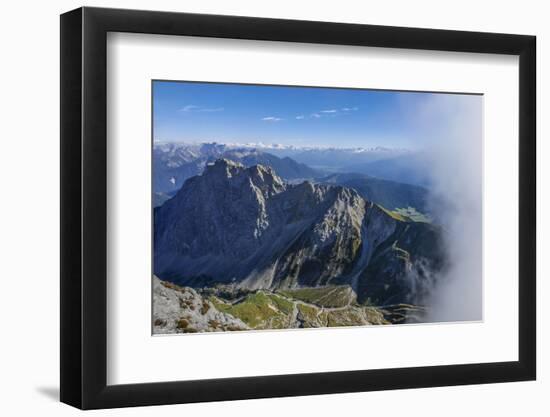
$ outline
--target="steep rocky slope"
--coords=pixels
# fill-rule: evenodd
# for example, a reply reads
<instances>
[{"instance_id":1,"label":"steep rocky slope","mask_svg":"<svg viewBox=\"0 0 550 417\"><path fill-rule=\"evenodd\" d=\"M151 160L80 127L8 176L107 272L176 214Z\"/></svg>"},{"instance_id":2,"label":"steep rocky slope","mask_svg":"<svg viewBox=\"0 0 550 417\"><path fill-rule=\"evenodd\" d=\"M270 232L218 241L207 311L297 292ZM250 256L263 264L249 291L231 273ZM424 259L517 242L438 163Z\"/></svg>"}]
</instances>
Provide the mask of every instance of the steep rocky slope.
<instances>
[{"instance_id":1,"label":"steep rocky slope","mask_svg":"<svg viewBox=\"0 0 550 417\"><path fill-rule=\"evenodd\" d=\"M189 179L174 197L155 210L154 262L155 273L162 279L192 287L207 287L222 283L248 289L285 289L346 284L354 290L360 303L380 305L416 302L433 284L434 277L445 263L441 229L431 224L412 222L362 198L355 190L346 187L305 182L295 185L286 184L271 168L259 165L247 168L230 160L222 159L206 166L203 174Z\"/></svg>"},{"instance_id":2,"label":"steep rocky slope","mask_svg":"<svg viewBox=\"0 0 550 417\"><path fill-rule=\"evenodd\" d=\"M180 287L153 277L153 334L186 333L191 333L211 331L244 330L250 328L239 319L217 310L211 302L202 298L193 288Z\"/></svg>"}]
</instances>

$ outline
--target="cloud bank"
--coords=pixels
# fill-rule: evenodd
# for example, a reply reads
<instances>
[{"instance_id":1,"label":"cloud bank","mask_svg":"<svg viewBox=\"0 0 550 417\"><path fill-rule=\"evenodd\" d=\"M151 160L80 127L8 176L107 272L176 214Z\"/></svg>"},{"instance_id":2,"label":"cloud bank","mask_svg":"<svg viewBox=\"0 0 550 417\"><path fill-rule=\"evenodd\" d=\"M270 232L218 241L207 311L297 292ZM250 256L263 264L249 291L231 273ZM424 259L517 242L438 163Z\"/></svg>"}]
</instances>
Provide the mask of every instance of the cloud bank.
<instances>
[{"instance_id":1,"label":"cloud bank","mask_svg":"<svg viewBox=\"0 0 550 417\"><path fill-rule=\"evenodd\" d=\"M445 243L450 262L443 276L439 277L429 297L423 302L430 307L429 321L465 321L482 319L482 247L482 198L483 128L482 124L483 110L483 96L465 95L442 95L431 95L424 104L412 110L410 116L414 123L419 125L421 131L428 135L428 144L422 157L422 163L431 184L431 203L432 209L445 229Z\"/></svg>"}]
</instances>

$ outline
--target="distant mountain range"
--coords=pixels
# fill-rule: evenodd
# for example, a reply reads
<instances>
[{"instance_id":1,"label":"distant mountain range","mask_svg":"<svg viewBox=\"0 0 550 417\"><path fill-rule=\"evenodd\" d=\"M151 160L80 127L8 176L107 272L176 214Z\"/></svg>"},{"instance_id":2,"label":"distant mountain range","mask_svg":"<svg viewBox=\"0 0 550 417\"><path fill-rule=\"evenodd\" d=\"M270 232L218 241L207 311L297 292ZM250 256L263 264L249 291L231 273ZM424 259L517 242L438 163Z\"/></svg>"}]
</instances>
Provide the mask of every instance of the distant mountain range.
<instances>
[{"instance_id":1,"label":"distant mountain range","mask_svg":"<svg viewBox=\"0 0 550 417\"><path fill-rule=\"evenodd\" d=\"M341 174L333 174L316 180L320 183L341 185L355 190L365 199L381 205L388 209L393 210L400 208L412 207L423 213L430 213L428 197L429 197L428 190L422 187L378 178L363 174L355 173L343 173Z\"/></svg>"},{"instance_id":2,"label":"distant mountain range","mask_svg":"<svg viewBox=\"0 0 550 417\"><path fill-rule=\"evenodd\" d=\"M320 170L331 172L358 172L351 167L365 165L377 161L389 160L401 156L407 156L413 153L406 149L396 148L374 147L372 148L312 148L270 149L269 152L278 156L288 156L299 162Z\"/></svg>"},{"instance_id":3,"label":"distant mountain range","mask_svg":"<svg viewBox=\"0 0 550 417\"><path fill-rule=\"evenodd\" d=\"M266 145L260 144L258 149L280 157L289 157L300 163L325 172L334 173L359 173L382 179L420 186L429 187L431 182L429 166L426 162L425 157L421 152L414 152L405 148L389 148L380 146L367 148L303 147L276 145Z\"/></svg>"},{"instance_id":4,"label":"distant mountain range","mask_svg":"<svg viewBox=\"0 0 550 417\"><path fill-rule=\"evenodd\" d=\"M333 285L348 285L354 290L360 303L379 305L417 301L431 284L434 273L445 267L441 228L430 223L416 222L376 204L364 197L372 196L390 200L400 193L400 185L383 183L361 176L341 176L325 177L324 183L305 181L295 184L284 181L272 166L256 165L246 166L232 159L221 158L211 162L207 159L201 160L203 174L188 177L177 193L154 211L154 272L160 279L182 285L198 288L222 284L250 290L267 289L276 290ZM161 159L168 170L186 166L185 158L198 158L194 150L170 149L169 153L178 157ZM414 193L405 187L401 201L422 204L424 192L416 188ZM266 158L264 154L255 152L231 156L251 164L254 158ZM313 174L308 168L285 161L283 167L294 166L298 171L288 171L288 175ZM206 150L200 148L200 154L221 151L216 145ZM334 184L361 181L353 187ZM383 194L393 187L396 194L389 197ZM285 159L271 160L270 165Z\"/></svg>"},{"instance_id":5,"label":"distant mountain range","mask_svg":"<svg viewBox=\"0 0 550 417\"><path fill-rule=\"evenodd\" d=\"M413 153L408 155L397 155L391 158L377 160L366 163L351 164L346 167L347 172L352 172L365 174L370 176L402 183L426 187L430 187L432 181L430 175L429 168L430 164L426 160L424 155L420 153Z\"/></svg>"},{"instance_id":6,"label":"distant mountain range","mask_svg":"<svg viewBox=\"0 0 550 417\"><path fill-rule=\"evenodd\" d=\"M313 148L285 147L281 145L254 147L250 144L227 144L209 143L195 144L173 143L161 143L154 146L153 155L153 204L156 208L172 197L188 178L201 174L207 164L219 158L223 158L238 162L248 167L260 164L274 169L284 181L294 183L301 182L306 179L315 182L343 185L354 189L363 197L389 209L413 207L423 213L428 213L426 189L415 185L427 183L426 174L419 168L418 156L404 149L370 148ZM326 170L310 167L304 161L323 166Z\"/></svg>"},{"instance_id":7,"label":"distant mountain range","mask_svg":"<svg viewBox=\"0 0 550 417\"><path fill-rule=\"evenodd\" d=\"M153 151L153 186L156 203L162 203L181 187L188 178L201 174L207 164L219 158L225 158L250 166L261 164L269 166L277 170L282 178L288 181L311 179L324 175L321 171L315 170L288 157L281 158L254 148L245 147L241 148L215 143L191 144L164 143L155 145Z\"/></svg>"},{"instance_id":8,"label":"distant mountain range","mask_svg":"<svg viewBox=\"0 0 550 417\"><path fill-rule=\"evenodd\" d=\"M375 161L392 159L401 156L407 156L414 153L406 148L391 148L379 146L371 147L335 147L301 146L276 144L252 143L184 143L156 142L155 149L164 152L168 151L173 154L185 155L188 161L205 154L221 157L223 152L234 150L245 153L256 152L267 153L282 158L289 157L295 161L323 171L334 172L355 172L347 168L351 166L367 164Z\"/></svg>"}]
</instances>

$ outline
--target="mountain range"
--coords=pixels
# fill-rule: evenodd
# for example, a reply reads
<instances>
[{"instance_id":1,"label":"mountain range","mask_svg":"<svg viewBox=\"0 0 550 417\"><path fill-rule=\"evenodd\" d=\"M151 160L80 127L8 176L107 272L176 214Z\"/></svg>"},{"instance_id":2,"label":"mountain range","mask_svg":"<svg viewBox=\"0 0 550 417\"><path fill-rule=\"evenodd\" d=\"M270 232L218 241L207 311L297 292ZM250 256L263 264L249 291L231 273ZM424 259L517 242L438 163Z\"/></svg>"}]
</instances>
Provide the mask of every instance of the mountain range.
<instances>
[{"instance_id":1,"label":"mountain range","mask_svg":"<svg viewBox=\"0 0 550 417\"><path fill-rule=\"evenodd\" d=\"M248 167L260 164L272 167L284 181L297 183L307 179L315 182L341 185L354 189L364 198L392 210L411 207L425 214L430 214L430 208L427 203L428 189L414 184L425 183L421 171L409 166L419 158L408 151L401 149L394 150L379 147L366 149L360 148L341 149L337 148L307 148L275 146L254 147L250 144L246 145L231 145L212 143L193 144L175 143L161 143L155 145L153 153L153 206L157 207L175 195L187 179L202 173L206 165L219 158L223 158L238 162ZM336 172L331 174L319 169L312 168L304 163L297 162L296 158L325 164L341 170L350 167L347 172Z\"/></svg>"},{"instance_id":2,"label":"mountain range","mask_svg":"<svg viewBox=\"0 0 550 417\"><path fill-rule=\"evenodd\" d=\"M401 183L425 187L430 187L432 182L429 170L430 163L422 153L413 153L408 155L397 155L391 158L375 160L365 163L356 163L346 166L346 171L349 172L361 173L369 176L393 181Z\"/></svg>"},{"instance_id":3,"label":"mountain range","mask_svg":"<svg viewBox=\"0 0 550 417\"><path fill-rule=\"evenodd\" d=\"M354 172L353 167L361 166L378 161L383 161L393 159L399 157L407 157L413 153L409 150L400 148L388 148L379 146L368 148L357 148L313 147L271 148L266 151L278 156L288 156L299 162L320 170L327 172Z\"/></svg>"},{"instance_id":4,"label":"mountain range","mask_svg":"<svg viewBox=\"0 0 550 417\"><path fill-rule=\"evenodd\" d=\"M412 207L422 213L430 213L429 194L427 189L423 187L394 181L377 178L369 175L357 173L338 173L317 179L317 182L321 183L341 185L355 190L365 199L381 205L388 209L393 210L400 208Z\"/></svg>"},{"instance_id":5,"label":"mountain range","mask_svg":"<svg viewBox=\"0 0 550 417\"><path fill-rule=\"evenodd\" d=\"M202 174L187 178L177 193L154 211L154 272L160 279L184 286L200 288L222 285L253 291L265 289L278 291L305 288L320 288L328 286L349 286L356 295L359 303L373 305L418 302L433 284L433 276L446 264L442 241L443 230L434 224L414 221L368 199L369 195L380 193L378 182L362 177L325 178L324 183L308 181L293 184L280 177L275 167L258 164L247 166L233 159L219 158L212 162L204 159ZM353 188L336 183L363 179L372 184L360 193ZM252 153L237 156L242 160L263 156ZM421 201L423 197L415 195L409 199ZM187 155L181 154L182 166Z\"/></svg>"},{"instance_id":6,"label":"mountain range","mask_svg":"<svg viewBox=\"0 0 550 417\"><path fill-rule=\"evenodd\" d=\"M157 202L164 202L171 194L179 189L188 178L201 174L207 164L219 158L224 158L239 162L247 166L251 166L259 164L271 166L276 170L282 178L288 181L304 179L310 179L323 175L321 171L315 170L288 157L279 157L255 148L245 147L241 148L215 143L191 144L164 143L155 145L153 151L153 188Z\"/></svg>"}]
</instances>

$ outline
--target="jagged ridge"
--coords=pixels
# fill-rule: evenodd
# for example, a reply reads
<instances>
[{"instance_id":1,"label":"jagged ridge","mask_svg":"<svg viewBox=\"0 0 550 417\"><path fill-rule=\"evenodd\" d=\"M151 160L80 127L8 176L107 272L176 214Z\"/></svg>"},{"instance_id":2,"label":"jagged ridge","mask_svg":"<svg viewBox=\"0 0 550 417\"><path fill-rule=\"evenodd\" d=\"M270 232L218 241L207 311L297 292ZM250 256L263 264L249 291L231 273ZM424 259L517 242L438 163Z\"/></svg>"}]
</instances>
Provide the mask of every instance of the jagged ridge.
<instances>
[{"instance_id":1,"label":"jagged ridge","mask_svg":"<svg viewBox=\"0 0 550 417\"><path fill-rule=\"evenodd\" d=\"M423 290L423 281L429 280L425 271L437 271L443 267L444 259L439 228L429 224L400 221L380 207L364 199L355 191L346 187L305 182L291 186L280 179L272 168L258 165L247 168L240 164L226 159L220 159L206 167L203 174L189 179L175 196L155 211L154 261L156 274L163 279L189 286L203 287L225 282L247 289L315 287L333 284L349 284L357 294L359 301L379 304L408 302Z\"/></svg>"}]
</instances>

